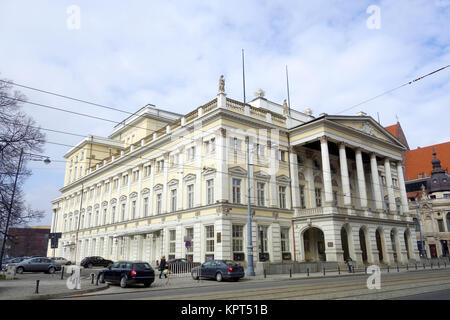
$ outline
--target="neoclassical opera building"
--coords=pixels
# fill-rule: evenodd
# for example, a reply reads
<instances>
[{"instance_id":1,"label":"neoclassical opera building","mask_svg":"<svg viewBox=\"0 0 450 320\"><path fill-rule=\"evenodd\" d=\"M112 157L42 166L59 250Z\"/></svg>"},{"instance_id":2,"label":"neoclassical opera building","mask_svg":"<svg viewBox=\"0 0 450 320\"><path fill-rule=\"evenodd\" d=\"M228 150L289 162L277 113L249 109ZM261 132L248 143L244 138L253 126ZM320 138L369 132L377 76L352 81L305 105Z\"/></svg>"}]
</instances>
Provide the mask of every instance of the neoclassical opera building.
<instances>
[{"instance_id":1,"label":"neoclassical opera building","mask_svg":"<svg viewBox=\"0 0 450 320\"><path fill-rule=\"evenodd\" d=\"M78 263L85 256L100 256L113 260L125 259L144 260L153 264L163 256L167 258L187 258L199 263L211 259L230 259L246 264L247 257L248 179L250 183L253 257L255 262L263 260L267 263L318 261L344 262L349 256L359 264L400 264L419 259L415 227L409 212L402 167L402 152L406 147L369 116L362 112L354 116L335 116L324 114L314 117L310 109L300 112L266 99L262 90L258 90L254 99L247 104L226 97L224 81L221 77L218 94L214 99L185 115L168 112L149 104L115 126L109 137L88 136L67 152L65 178L60 197L53 201L52 232L63 233L57 249L48 248L48 256L62 256Z\"/></svg>"}]
</instances>

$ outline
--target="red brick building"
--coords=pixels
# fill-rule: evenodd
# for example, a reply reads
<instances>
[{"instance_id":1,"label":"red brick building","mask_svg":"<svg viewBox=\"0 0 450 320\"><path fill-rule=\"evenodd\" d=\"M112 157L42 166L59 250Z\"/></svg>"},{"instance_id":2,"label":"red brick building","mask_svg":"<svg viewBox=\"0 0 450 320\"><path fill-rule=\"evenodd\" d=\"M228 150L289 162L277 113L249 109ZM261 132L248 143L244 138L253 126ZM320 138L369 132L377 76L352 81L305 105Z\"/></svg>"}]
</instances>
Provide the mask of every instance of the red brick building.
<instances>
[{"instance_id":1,"label":"red brick building","mask_svg":"<svg viewBox=\"0 0 450 320\"><path fill-rule=\"evenodd\" d=\"M35 226L37 227L21 228L9 228L9 234L10 238L7 242L7 254L12 257L29 256L39 255L43 256L47 256L48 240L48 236L50 232L50 226Z\"/></svg>"}]
</instances>

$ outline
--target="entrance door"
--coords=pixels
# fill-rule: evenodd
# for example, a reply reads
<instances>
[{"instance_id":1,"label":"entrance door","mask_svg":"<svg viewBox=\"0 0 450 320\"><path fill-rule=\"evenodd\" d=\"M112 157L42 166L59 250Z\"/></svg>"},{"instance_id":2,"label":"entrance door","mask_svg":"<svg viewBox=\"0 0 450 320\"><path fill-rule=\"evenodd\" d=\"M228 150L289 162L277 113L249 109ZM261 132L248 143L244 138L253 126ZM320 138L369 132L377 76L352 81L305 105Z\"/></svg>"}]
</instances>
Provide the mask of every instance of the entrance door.
<instances>
[{"instance_id":1,"label":"entrance door","mask_svg":"<svg viewBox=\"0 0 450 320\"><path fill-rule=\"evenodd\" d=\"M382 262L383 262L383 253L381 237L379 231L380 230L376 230L376 240L378 253L379 257L379 261Z\"/></svg>"},{"instance_id":2,"label":"entrance door","mask_svg":"<svg viewBox=\"0 0 450 320\"><path fill-rule=\"evenodd\" d=\"M430 254L431 258L437 258L437 255L436 246L437 245L433 244L428 245L430 246Z\"/></svg>"},{"instance_id":3,"label":"entrance door","mask_svg":"<svg viewBox=\"0 0 450 320\"><path fill-rule=\"evenodd\" d=\"M449 254L448 245L447 240L441 240L442 250L443 255L446 256Z\"/></svg>"},{"instance_id":4,"label":"entrance door","mask_svg":"<svg viewBox=\"0 0 450 320\"><path fill-rule=\"evenodd\" d=\"M348 242L348 235L346 230L343 226L341 229L341 237L342 247L344 252L343 255L344 261L347 261L348 258L350 258Z\"/></svg>"},{"instance_id":5,"label":"entrance door","mask_svg":"<svg viewBox=\"0 0 450 320\"><path fill-rule=\"evenodd\" d=\"M366 241L364 231L362 228L359 231L359 235L360 245L362 253L362 258L363 262L367 262L368 258L367 253Z\"/></svg>"}]
</instances>

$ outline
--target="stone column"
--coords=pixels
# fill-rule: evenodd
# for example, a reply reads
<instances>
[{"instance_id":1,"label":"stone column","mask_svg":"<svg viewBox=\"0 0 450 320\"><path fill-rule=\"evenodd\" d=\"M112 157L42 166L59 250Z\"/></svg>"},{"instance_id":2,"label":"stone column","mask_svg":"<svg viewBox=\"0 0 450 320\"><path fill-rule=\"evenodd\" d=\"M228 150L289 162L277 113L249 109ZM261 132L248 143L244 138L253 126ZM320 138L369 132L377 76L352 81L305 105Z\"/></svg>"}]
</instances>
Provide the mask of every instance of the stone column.
<instances>
[{"instance_id":1,"label":"stone column","mask_svg":"<svg viewBox=\"0 0 450 320\"><path fill-rule=\"evenodd\" d=\"M155 160L151 160L150 175L150 180L149 193L148 198L149 196L148 205L148 212L151 216L156 214L156 210L153 209L154 187L155 166Z\"/></svg>"},{"instance_id":2,"label":"stone column","mask_svg":"<svg viewBox=\"0 0 450 320\"><path fill-rule=\"evenodd\" d=\"M346 148L345 144L341 142L340 144L339 142L339 153L340 161L341 177L343 194L344 206L349 207L351 207L352 203L350 185L349 175L348 168L346 153Z\"/></svg>"},{"instance_id":3,"label":"stone column","mask_svg":"<svg viewBox=\"0 0 450 320\"><path fill-rule=\"evenodd\" d=\"M305 202L307 198L311 209L317 207L315 195L315 186L314 179L313 162L312 155L311 151L306 153L305 166L305 178L308 184L305 188Z\"/></svg>"},{"instance_id":4,"label":"stone column","mask_svg":"<svg viewBox=\"0 0 450 320\"><path fill-rule=\"evenodd\" d=\"M270 155L269 172L270 177L269 188L270 192L269 193L269 206L272 207L277 207L279 206L278 201L278 193L276 179L277 170L279 161L277 155L277 153L278 149L273 145L271 141L268 141L269 157ZM286 204L288 203L288 199L286 196ZM297 176L297 181L298 179L298 174Z\"/></svg>"},{"instance_id":5,"label":"stone column","mask_svg":"<svg viewBox=\"0 0 450 320\"><path fill-rule=\"evenodd\" d=\"M196 156L196 178L194 194L194 207L198 207L202 205L202 187L201 189L202 183L202 162L201 153L199 152ZM200 138L196 140L196 150L201 150L202 144L202 139ZM196 261L201 261L199 260L193 260Z\"/></svg>"},{"instance_id":6,"label":"stone column","mask_svg":"<svg viewBox=\"0 0 450 320\"><path fill-rule=\"evenodd\" d=\"M378 166L376 156L374 153L371 153L370 158L371 165L372 181L372 186L374 195L375 203L375 207L378 212L382 212L383 210L383 204L381 196L381 190L380 186L378 170Z\"/></svg>"},{"instance_id":7,"label":"stone column","mask_svg":"<svg viewBox=\"0 0 450 320\"><path fill-rule=\"evenodd\" d=\"M126 197L127 195L126 202L126 207L125 220L129 220L131 219L130 200L131 181L132 179L132 170L128 170L127 172L128 176L128 181L127 192Z\"/></svg>"},{"instance_id":8,"label":"stone column","mask_svg":"<svg viewBox=\"0 0 450 320\"><path fill-rule=\"evenodd\" d=\"M182 210L184 209L183 204L183 194L184 196L183 187L183 176L184 172L183 168L184 158L184 148L181 148L179 153L179 157L178 162L179 160L178 167L178 171L179 181L177 189L177 210Z\"/></svg>"},{"instance_id":9,"label":"stone column","mask_svg":"<svg viewBox=\"0 0 450 320\"><path fill-rule=\"evenodd\" d=\"M385 158L384 164L386 176L386 181L387 189L389 204L389 210L392 214L396 212L396 207L394 191L393 187L391 169L390 160L389 158Z\"/></svg>"},{"instance_id":10,"label":"stone column","mask_svg":"<svg viewBox=\"0 0 450 320\"><path fill-rule=\"evenodd\" d=\"M143 165L141 165L139 166L138 177L138 187L137 194L136 213L136 219L143 217L143 210L141 210L142 205L141 196L141 188L142 184L143 172L144 168Z\"/></svg>"},{"instance_id":11,"label":"stone column","mask_svg":"<svg viewBox=\"0 0 450 320\"><path fill-rule=\"evenodd\" d=\"M397 164L397 172L399 185L401 197L401 202L403 209L402 211L404 214L409 211L408 204L407 194L406 189L403 171L402 161L398 161Z\"/></svg>"},{"instance_id":12,"label":"stone column","mask_svg":"<svg viewBox=\"0 0 450 320\"><path fill-rule=\"evenodd\" d=\"M321 147L322 165L323 181L325 197L325 206L329 206L333 204L333 192L332 187L331 170L329 157L327 137L323 135L320 139Z\"/></svg>"},{"instance_id":13,"label":"stone column","mask_svg":"<svg viewBox=\"0 0 450 320\"><path fill-rule=\"evenodd\" d=\"M168 167L169 153L165 153L164 156L164 165L163 172L164 176L163 183L163 187L161 203L161 213L166 213L167 211L167 195L168 171Z\"/></svg>"},{"instance_id":14,"label":"stone column","mask_svg":"<svg viewBox=\"0 0 450 320\"><path fill-rule=\"evenodd\" d=\"M299 180L298 166L297 157L297 153L291 148L289 151L289 160L290 170L291 188L291 192L292 202L294 213L294 217L298 217L301 207L300 199ZM307 194L305 189L305 203Z\"/></svg>"},{"instance_id":15,"label":"stone column","mask_svg":"<svg viewBox=\"0 0 450 320\"><path fill-rule=\"evenodd\" d=\"M367 204L367 199L366 184L365 180L364 169L361 150L360 148L357 148L355 152L356 163L357 171L357 176L359 193L361 208L363 209L367 209L368 205Z\"/></svg>"},{"instance_id":16,"label":"stone column","mask_svg":"<svg viewBox=\"0 0 450 320\"><path fill-rule=\"evenodd\" d=\"M202 257L201 251L202 245L201 228L201 224L202 223L198 222L194 224L194 230L193 249L193 258L194 262L204 262L204 256Z\"/></svg>"},{"instance_id":17,"label":"stone column","mask_svg":"<svg viewBox=\"0 0 450 320\"><path fill-rule=\"evenodd\" d=\"M182 226L180 225L179 224L176 228L176 240L175 257L178 258L183 258L186 257L182 254L184 245L183 237L182 232Z\"/></svg>"},{"instance_id":18,"label":"stone column","mask_svg":"<svg viewBox=\"0 0 450 320\"><path fill-rule=\"evenodd\" d=\"M215 190L217 190L218 197L214 201L223 202L228 202L229 197L228 196L228 171L227 158L226 129L221 128L217 136L218 140L216 153L217 159L217 177L215 185Z\"/></svg>"},{"instance_id":19,"label":"stone column","mask_svg":"<svg viewBox=\"0 0 450 320\"><path fill-rule=\"evenodd\" d=\"M327 224L322 226L324 235L326 261L335 261L340 262L344 261L343 254L344 253L342 245L341 236L341 230L342 224L337 224L333 221L329 221ZM328 246L329 243L333 243L332 247Z\"/></svg>"},{"instance_id":20,"label":"stone column","mask_svg":"<svg viewBox=\"0 0 450 320\"><path fill-rule=\"evenodd\" d=\"M221 241L219 244L217 241L217 235L216 238L215 255L215 259L219 259L230 260L232 259L232 239L231 241L232 233L232 227L231 220L225 219L223 217L215 221L215 228L216 236L220 231L221 235Z\"/></svg>"},{"instance_id":21,"label":"stone column","mask_svg":"<svg viewBox=\"0 0 450 320\"><path fill-rule=\"evenodd\" d=\"M270 261L276 263L282 262L281 241L281 235L280 224L277 222L273 222L275 223L272 223L268 230L269 234L268 244L269 248L268 248L270 256Z\"/></svg>"}]
</instances>

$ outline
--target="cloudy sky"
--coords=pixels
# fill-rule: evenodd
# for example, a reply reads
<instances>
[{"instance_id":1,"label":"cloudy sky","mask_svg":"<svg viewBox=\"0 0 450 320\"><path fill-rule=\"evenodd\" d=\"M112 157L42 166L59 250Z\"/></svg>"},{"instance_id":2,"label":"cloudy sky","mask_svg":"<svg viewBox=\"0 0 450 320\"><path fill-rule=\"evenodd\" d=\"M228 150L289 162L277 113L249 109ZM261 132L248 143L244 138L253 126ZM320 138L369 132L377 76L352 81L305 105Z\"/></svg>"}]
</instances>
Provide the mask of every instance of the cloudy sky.
<instances>
[{"instance_id":1,"label":"cloudy sky","mask_svg":"<svg viewBox=\"0 0 450 320\"><path fill-rule=\"evenodd\" d=\"M219 75L224 74L226 81L226 90L229 97L242 100L241 49L245 49L247 97L259 88L265 89L267 99L281 103L286 97L285 65L289 68L291 105L300 111L310 106L316 116L320 113L337 114L354 105L450 63L450 0L393 0L239 1L167 1L39 1L1 0L0 5L0 78L6 78L21 84L67 95L132 112L149 103L179 113L186 113L215 97ZM362 110L377 119L379 114L382 125L386 126L400 121L411 148L449 141L450 68L344 113L353 114ZM69 148L47 143L44 153L54 160L50 165L30 163L34 173L25 186L28 200L34 208L45 210L48 216L36 224L51 224L51 200L57 197L62 186L64 170L63 155ZM44 128L104 136L110 133L114 124L23 104L23 110L29 114ZM128 115L24 89L18 88L32 101L120 121ZM75 145L80 137L47 132L47 141Z\"/></svg>"}]
</instances>

